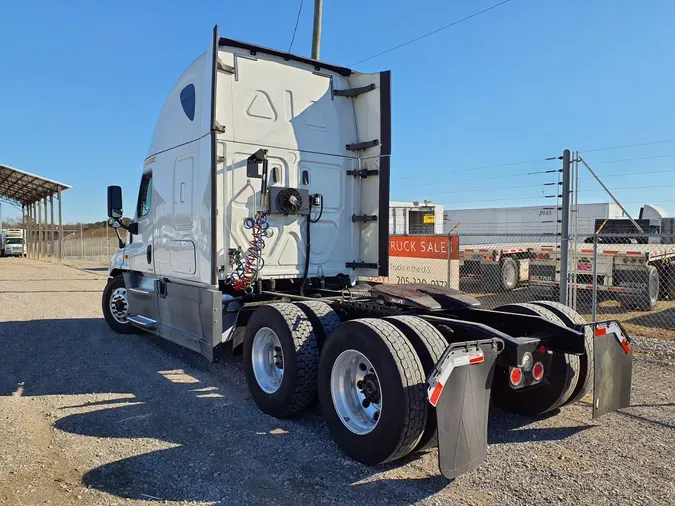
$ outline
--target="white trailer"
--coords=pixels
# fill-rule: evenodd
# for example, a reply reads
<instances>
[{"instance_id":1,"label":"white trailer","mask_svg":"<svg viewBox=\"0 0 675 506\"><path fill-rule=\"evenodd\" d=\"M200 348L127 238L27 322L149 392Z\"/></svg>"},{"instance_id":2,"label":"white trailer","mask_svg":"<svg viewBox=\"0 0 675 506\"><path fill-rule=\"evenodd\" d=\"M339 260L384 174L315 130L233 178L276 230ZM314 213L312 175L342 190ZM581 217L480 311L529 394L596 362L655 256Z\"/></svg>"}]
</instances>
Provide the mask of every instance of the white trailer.
<instances>
[{"instance_id":1,"label":"white trailer","mask_svg":"<svg viewBox=\"0 0 675 506\"><path fill-rule=\"evenodd\" d=\"M450 210L446 209L444 213L444 223L443 232L447 234L450 230L463 237L462 244L467 245L484 244L498 242L493 234L507 234L516 239L521 235L524 241L537 242L550 242L546 236L557 233L560 229L561 211L555 206L524 206L519 207ZM620 207L612 203L590 203L578 205L578 211L572 213L570 222L579 235L593 235L595 219L616 219L625 217ZM541 238L537 239L538 234Z\"/></svg>"},{"instance_id":2,"label":"white trailer","mask_svg":"<svg viewBox=\"0 0 675 506\"><path fill-rule=\"evenodd\" d=\"M631 355L627 337L617 321L605 332L610 338L588 339L591 327L570 310L547 302L492 311L479 309L480 301L446 287L419 283L402 285L357 283L357 278L388 275L388 237L390 126L390 73L369 74L218 36L217 26L209 50L195 61L178 80L161 111L140 179L135 218L129 225L123 222L121 187L108 186L108 215L115 227L127 229L133 239L113 255L101 306L108 325L118 333L150 332L216 360L241 345L247 385L253 400L262 411L275 417L295 416L319 401L325 423L338 446L347 454L365 464L381 464L438 443L440 469L449 479L478 467L486 453L489 396L507 410L532 415L550 411L584 396L593 382L593 346L603 347L597 355L612 362L594 367L613 391L595 391L594 416L629 404Z\"/></svg>"},{"instance_id":3,"label":"white trailer","mask_svg":"<svg viewBox=\"0 0 675 506\"><path fill-rule=\"evenodd\" d=\"M536 206L480 209L446 210L444 217L444 232L460 236L460 277L480 280L483 292L491 292L503 290L508 291L533 279L530 273L531 258L546 261L559 242L558 232L560 228L561 212L557 207ZM624 218L623 212L617 204L609 203L579 204L578 210L573 210L570 222L572 236L585 237L593 234L598 220ZM539 253L543 258L536 258ZM541 275L535 274L534 279Z\"/></svg>"},{"instance_id":4,"label":"white trailer","mask_svg":"<svg viewBox=\"0 0 675 506\"><path fill-rule=\"evenodd\" d=\"M659 299L675 300L675 247L671 244L599 244L596 252L593 244L587 243L575 246L575 260L571 261L569 271L569 287L588 292L594 290L607 294L613 294L628 309L653 310ZM542 246L531 248L530 271L529 282L531 286L558 287L560 280L560 260L557 248Z\"/></svg>"}]
</instances>

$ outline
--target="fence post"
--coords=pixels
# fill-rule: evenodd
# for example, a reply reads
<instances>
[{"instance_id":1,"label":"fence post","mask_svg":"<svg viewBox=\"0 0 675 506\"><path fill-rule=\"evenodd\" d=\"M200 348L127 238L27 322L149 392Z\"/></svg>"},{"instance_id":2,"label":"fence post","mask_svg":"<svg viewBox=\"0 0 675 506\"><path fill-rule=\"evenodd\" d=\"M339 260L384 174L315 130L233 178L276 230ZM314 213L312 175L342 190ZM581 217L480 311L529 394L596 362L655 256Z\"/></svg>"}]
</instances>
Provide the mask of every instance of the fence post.
<instances>
[{"instance_id":1,"label":"fence post","mask_svg":"<svg viewBox=\"0 0 675 506\"><path fill-rule=\"evenodd\" d=\"M447 279L448 287L456 290L460 290L460 263L459 240L459 235L448 235L448 280Z\"/></svg>"},{"instance_id":2,"label":"fence post","mask_svg":"<svg viewBox=\"0 0 675 506\"><path fill-rule=\"evenodd\" d=\"M598 237L597 232L594 236L594 240L593 269L593 278L592 301L592 320L594 323L597 319L597 274L598 252Z\"/></svg>"},{"instance_id":3,"label":"fence post","mask_svg":"<svg viewBox=\"0 0 675 506\"><path fill-rule=\"evenodd\" d=\"M83 259L84 257L84 251L83 232L83 226L81 222L80 224L80 246L81 254L80 259Z\"/></svg>"},{"instance_id":4,"label":"fence post","mask_svg":"<svg viewBox=\"0 0 675 506\"><path fill-rule=\"evenodd\" d=\"M570 194L571 170L571 155L570 150L566 149L563 153L562 162L562 172L563 176L561 197L562 201L561 238L561 252L559 294L559 301L563 304L567 304L568 296L568 275L569 243Z\"/></svg>"}]
</instances>

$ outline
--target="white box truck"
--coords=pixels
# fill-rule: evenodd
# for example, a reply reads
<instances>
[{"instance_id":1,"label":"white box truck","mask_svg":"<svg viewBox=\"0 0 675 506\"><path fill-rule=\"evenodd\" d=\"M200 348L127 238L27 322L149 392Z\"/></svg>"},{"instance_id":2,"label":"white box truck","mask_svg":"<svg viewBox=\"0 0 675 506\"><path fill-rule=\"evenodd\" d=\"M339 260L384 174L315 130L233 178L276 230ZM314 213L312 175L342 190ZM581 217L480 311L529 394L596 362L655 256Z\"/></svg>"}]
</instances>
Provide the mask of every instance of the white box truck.
<instances>
[{"instance_id":1,"label":"white box truck","mask_svg":"<svg viewBox=\"0 0 675 506\"><path fill-rule=\"evenodd\" d=\"M178 80L162 108L140 178L135 217L131 224L123 223L121 187L108 187L108 214L114 226L128 229L131 239L113 257L101 304L108 325L120 334L145 330L201 353L212 361L240 346L250 395L262 412L279 417L297 415L319 400L325 422L339 447L355 459L371 465L391 461L438 442L440 469L450 479L479 465L486 452L489 395L506 409L530 415L550 411L584 396L593 382L593 345L612 359L612 366L596 367L611 390L595 390L594 415L629 404L631 356L628 337L616 322L586 324L571 310L549 302L523 306L513 305L497 311L482 310L477 300L445 287L422 284L394 285L356 283L357 277L387 275L390 131L390 72L368 74L279 51L220 37L216 26L210 48L192 64ZM601 327L609 338L588 339L594 327Z\"/></svg>"},{"instance_id":2,"label":"white box truck","mask_svg":"<svg viewBox=\"0 0 675 506\"><path fill-rule=\"evenodd\" d=\"M25 256L25 248L24 229L8 229L6 232L6 238L4 250L4 254L7 256Z\"/></svg>"}]
</instances>

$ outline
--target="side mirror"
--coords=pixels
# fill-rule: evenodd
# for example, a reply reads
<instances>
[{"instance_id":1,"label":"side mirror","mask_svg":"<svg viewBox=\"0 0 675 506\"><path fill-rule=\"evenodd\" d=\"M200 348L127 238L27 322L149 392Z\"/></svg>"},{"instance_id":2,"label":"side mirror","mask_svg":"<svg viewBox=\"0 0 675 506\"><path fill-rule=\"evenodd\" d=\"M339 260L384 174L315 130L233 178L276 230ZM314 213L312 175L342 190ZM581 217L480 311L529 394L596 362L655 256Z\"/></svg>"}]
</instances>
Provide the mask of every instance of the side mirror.
<instances>
[{"instance_id":1,"label":"side mirror","mask_svg":"<svg viewBox=\"0 0 675 506\"><path fill-rule=\"evenodd\" d=\"M123 207L122 190L120 186L108 186L107 191L107 199L108 217L117 219L123 217Z\"/></svg>"}]
</instances>

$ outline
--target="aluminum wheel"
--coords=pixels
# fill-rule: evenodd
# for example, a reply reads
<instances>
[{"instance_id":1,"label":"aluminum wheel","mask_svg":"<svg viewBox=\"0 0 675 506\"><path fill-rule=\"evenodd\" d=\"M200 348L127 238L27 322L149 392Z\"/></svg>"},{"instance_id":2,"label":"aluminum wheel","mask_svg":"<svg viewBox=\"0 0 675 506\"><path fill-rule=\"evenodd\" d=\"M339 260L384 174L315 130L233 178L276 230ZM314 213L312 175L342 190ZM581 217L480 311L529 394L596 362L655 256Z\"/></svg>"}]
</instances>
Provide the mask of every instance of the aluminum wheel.
<instances>
[{"instance_id":1,"label":"aluminum wheel","mask_svg":"<svg viewBox=\"0 0 675 506\"><path fill-rule=\"evenodd\" d=\"M281 384L283 377L283 353L279 338L273 330L267 327L263 327L258 331L254 337L252 347L252 365L254 375L257 382L261 389L266 393L271 394L277 391Z\"/></svg>"},{"instance_id":2,"label":"aluminum wheel","mask_svg":"<svg viewBox=\"0 0 675 506\"><path fill-rule=\"evenodd\" d=\"M343 424L352 432L358 435L366 435L376 427L379 420L382 408L382 399L379 379L375 370L366 356L356 350L350 349L342 352L334 362L331 372L331 395L335 409Z\"/></svg>"},{"instance_id":3,"label":"aluminum wheel","mask_svg":"<svg viewBox=\"0 0 675 506\"><path fill-rule=\"evenodd\" d=\"M122 324L127 324L128 308L127 292L125 288L121 287L116 289L111 293L109 305L113 318L118 322Z\"/></svg>"}]
</instances>

